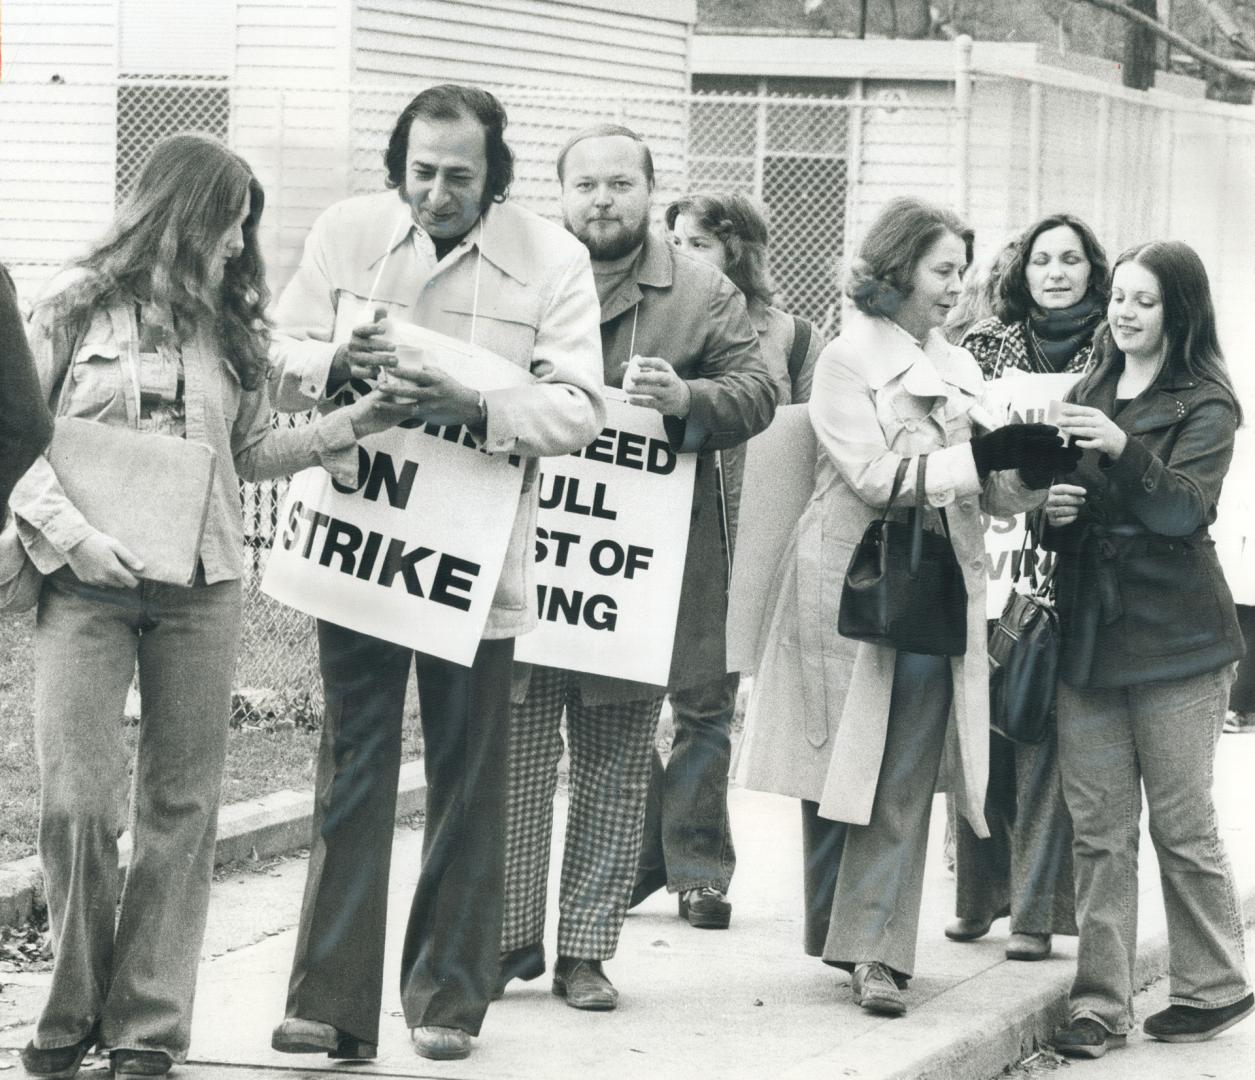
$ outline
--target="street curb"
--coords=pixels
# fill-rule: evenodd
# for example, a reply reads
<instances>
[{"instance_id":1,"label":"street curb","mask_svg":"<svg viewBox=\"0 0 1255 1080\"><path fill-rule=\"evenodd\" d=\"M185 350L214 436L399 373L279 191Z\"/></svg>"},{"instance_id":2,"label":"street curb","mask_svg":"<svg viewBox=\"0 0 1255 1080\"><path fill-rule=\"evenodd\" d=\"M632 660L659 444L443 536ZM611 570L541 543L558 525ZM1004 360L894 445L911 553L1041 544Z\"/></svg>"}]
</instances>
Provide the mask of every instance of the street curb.
<instances>
[{"instance_id":1,"label":"street curb","mask_svg":"<svg viewBox=\"0 0 1255 1080\"><path fill-rule=\"evenodd\" d=\"M226 805L220 809L215 850L215 865L285 854L310 844L313 812L313 792L288 789L262 797ZM38 855L0 864L0 927L20 925L31 917L32 912L46 903L44 885ZM398 786L396 814L399 819L423 808L426 790L422 759L402 764ZM130 863L130 835L125 833L119 840L119 863L124 867Z\"/></svg>"},{"instance_id":2,"label":"street curb","mask_svg":"<svg viewBox=\"0 0 1255 1080\"><path fill-rule=\"evenodd\" d=\"M910 1028L898 1021L890 1021L856 1043L781 1071L779 1080L840 1076L870 1080L989 1080L1043 1046L1068 1017L1068 998L1076 965L1070 962L1048 978L1040 978L1039 966L1031 992L1024 989L1026 970L1022 962L1004 961L912 1011ZM1139 935L1135 985L1140 990L1168 973L1167 923L1161 907L1156 908L1144 935ZM1248 926L1255 925L1255 884L1255 880L1238 889Z\"/></svg>"}]
</instances>

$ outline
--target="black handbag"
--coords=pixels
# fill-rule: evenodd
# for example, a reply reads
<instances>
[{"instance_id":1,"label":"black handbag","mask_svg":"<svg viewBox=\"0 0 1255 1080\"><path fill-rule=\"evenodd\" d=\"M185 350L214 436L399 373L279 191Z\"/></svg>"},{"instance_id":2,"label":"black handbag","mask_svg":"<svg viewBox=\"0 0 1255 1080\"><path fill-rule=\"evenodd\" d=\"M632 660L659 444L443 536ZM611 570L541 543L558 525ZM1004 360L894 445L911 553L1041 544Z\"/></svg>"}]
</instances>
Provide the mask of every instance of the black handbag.
<instances>
[{"instance_id":1,"label":"black handbag","mask_svg":"<svg viewBox=\"0 0 1255 1080\"><path fill-rule=\"evenodd\" d=\"M916 482L916 499L906 522L892 521L883 516L869 523L846 570L838 616L838 632L844 637L895 647L901 651L928 655L959 656L966 652L967 595L960 567L952 547L944 509L940 513L945 535L923 530L926 454L919 457ZM885 514L897 498L910 460L904 457L896 473Z\"/></svg>"},{"instance_id":2,"label":"black handbag","mask_svg":"<svg viewBox=\"0 0 1255 1080\"><path fill-rule=\"evenodd\" d=\"M1012 591L997 622L991 631L988 645L990 726L998 734L1015 743L1030 745L1041 743L1049 735L1053 721L1060 648L1059 622L1053 599L1054 563L1039 583L1030 530L1012 568ZM1022 576L1022 565L1026 558L1030 563L1029 575L1031 591L1024 593L1014 588Z\"/></svg>"}]
</instances>

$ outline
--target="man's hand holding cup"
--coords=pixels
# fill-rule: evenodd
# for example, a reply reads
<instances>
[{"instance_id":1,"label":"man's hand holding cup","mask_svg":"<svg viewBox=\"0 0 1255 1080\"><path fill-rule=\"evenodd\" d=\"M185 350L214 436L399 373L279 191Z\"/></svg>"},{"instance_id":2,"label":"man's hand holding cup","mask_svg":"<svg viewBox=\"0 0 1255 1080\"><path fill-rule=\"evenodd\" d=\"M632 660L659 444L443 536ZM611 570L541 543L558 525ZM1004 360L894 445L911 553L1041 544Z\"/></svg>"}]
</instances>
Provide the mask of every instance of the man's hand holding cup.
<instances>
[{"instance_id":1,"label":"man's hand holding cup","mask_svg":"<svg viewBox=\"0 0 1255 1080\"><path fill-rule=\"evenodd\" d=\"M329 381L337 385L352 380L364 381L377 379L381 371L396 366L395 343L390 334L391 327L386 308L378 307L375 311L373 321L354 327L349 342L341 344L337 349L332 361Z\"/></svg>"},{"instance_id":2,"label":"man's hand holding cup","mask_svg":"<svg viewBox=\"0 0 1255 1080\"><path fill-rule=\"evenodd\" d=\"M682 418L688 415L691 405L691 390L686 381L679 376L669 362L662 358L633 355L625 371L623 382L623 387L631 404L654 409L662 414Z\"/></svg>"}]
</instances>

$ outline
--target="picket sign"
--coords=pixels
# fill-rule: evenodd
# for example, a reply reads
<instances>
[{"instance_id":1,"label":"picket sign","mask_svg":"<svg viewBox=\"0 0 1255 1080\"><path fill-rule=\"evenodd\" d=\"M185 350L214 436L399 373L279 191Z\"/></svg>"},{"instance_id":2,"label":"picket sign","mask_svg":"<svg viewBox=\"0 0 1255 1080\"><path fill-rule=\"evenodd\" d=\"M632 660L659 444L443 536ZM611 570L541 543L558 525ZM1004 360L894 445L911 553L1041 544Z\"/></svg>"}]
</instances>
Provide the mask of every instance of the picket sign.
<instances>
[{"instance_id":1,"label":"picket sign","mask_svg":"<svg viewBox=\"0 0 1255 1080\"><path fill-rule=\"evenodd\" d=\"M1012 369L986 384L984 406L999 425L1012 422L1044 423L1048 404L1062 399L1078 378L1079 374L1049 374L1027 373ZM1011 578L1012 562L1024 539L1025 527L1023 514L1009 517L989 517L986 522L985 537L988 575L986 597L986 618L997 619L1001 614L1012 588Z\"/></svg>"},{"instance_id":2,"label":"picket sign","mask_svg":"<svg viewBox=\"0 0 1255 1080\"><path fill-rule=\"evenodd\" d=\"M623 391L606 387L606 425L593 443L574 454L541 459L536 557L538 628L516 640L516 660L661 685L668 681L691 516L696 456L671 451L659 412L629 404Z\"/></svg>"},{"instance_id":3,"label":"picket sign","mask_svg":"<svg viewBox=\"0 0 1255 1080\"><path fill-rule=\"evenodd\" d=\"M482 452L463 428L414 423L366 437L359 444L357 482L342 486L320 467L307 469L293 477L280 510L278 532L261 582L264 593L309 615L463 665L471 665L491 608L518 508L525 462L519 456ZM479 393L519 385L533 378L529 372L488 350L393 317L390 330L402 362L436 365ZM373 300L340 305L333 340L346 341L354 326L372 322ZM355 381L337 399L349 400L369 387Z\"/></svg>"}]
</instances>

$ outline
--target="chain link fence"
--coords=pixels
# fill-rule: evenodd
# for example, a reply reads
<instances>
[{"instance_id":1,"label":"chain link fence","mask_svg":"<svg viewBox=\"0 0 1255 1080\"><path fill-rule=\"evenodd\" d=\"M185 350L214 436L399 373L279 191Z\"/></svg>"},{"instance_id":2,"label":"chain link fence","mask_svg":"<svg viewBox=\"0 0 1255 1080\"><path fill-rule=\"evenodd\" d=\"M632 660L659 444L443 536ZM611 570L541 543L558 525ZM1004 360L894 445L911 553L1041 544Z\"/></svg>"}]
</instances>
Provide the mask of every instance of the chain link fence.
<instances>
[{"instance_id":1,"label":"chain link fence","mask_svg":"<svg viewBox=\"0 0 1255 1080\"><path fill-rule=\"evenodd\" d=\"M968 115L961 115L953 84L905 82L821 97L709 93L597 97L531 87L492 87L510 111L508 138L517 158L512 197L556 221L561 217L555 161L570 134L593 123L614 121L637 129L651 146L656 168L658 218L670 200L695 189L733 189L753 195L766 207L772 228L771 264L779 306L813 320L827 338L839 328L838 268L851 241L889 197L906 193L960 206L977 227L978 250L995 251L1010 233L1051 209L1069 208L1090 219L1110 250L1155 235L1179 235L1199 247L1230 307L1255 285L1240 242L1255 231L1255 205L1248 180L1255 161L1255 123L1222 106L1134 96L1119 88L1082 88L976 72ZM92 86L0 84L0 129L7 147L0 169L0 251L28 298L51 272L104 229L156 139L175 132L200 130L224 140L249 160L268 193L262 235L273 290L279 292L298 263L304 238L317 215L338 199L383 188L382 153L396 117L418 87L412 85L327 88L260 87L222 80L124 79ZM240 662L238 720L260 705L317 714L322 707L312 620L266 598L258 587L285 484L279 482L241 486L249 554L245 627Z\"/></svg>"}]
</instances>

